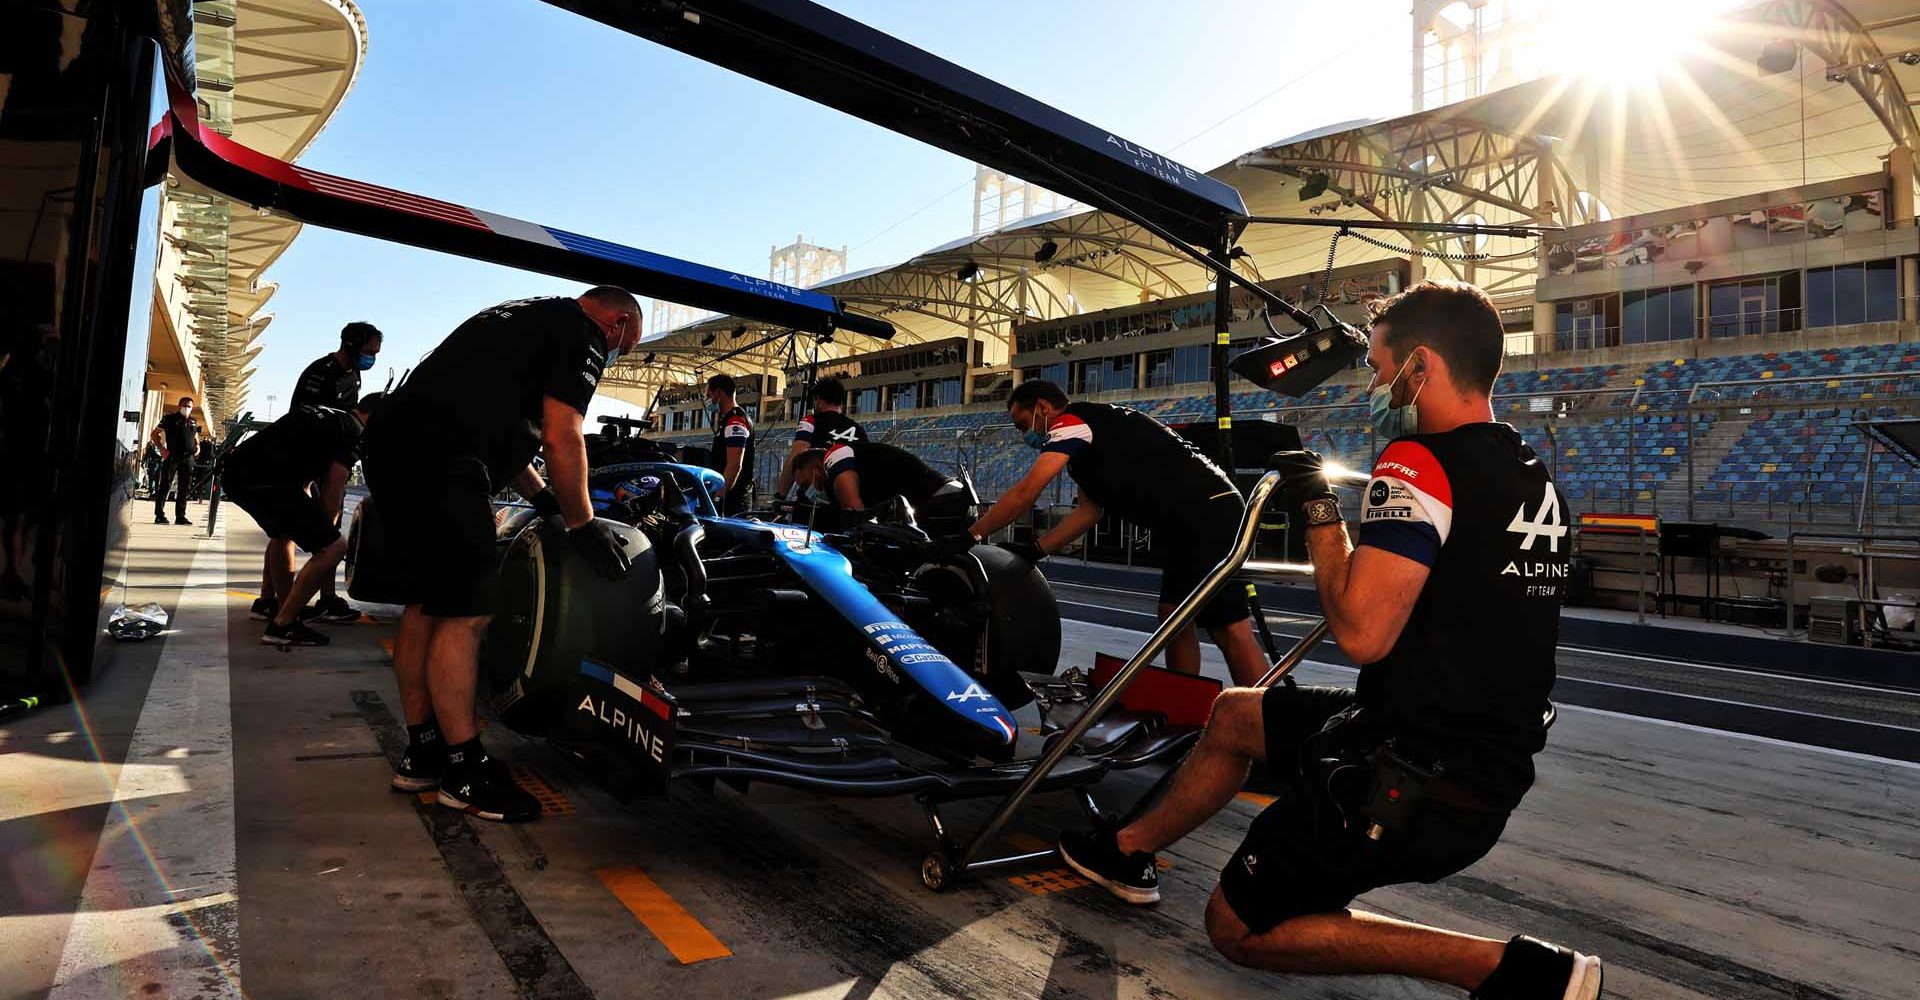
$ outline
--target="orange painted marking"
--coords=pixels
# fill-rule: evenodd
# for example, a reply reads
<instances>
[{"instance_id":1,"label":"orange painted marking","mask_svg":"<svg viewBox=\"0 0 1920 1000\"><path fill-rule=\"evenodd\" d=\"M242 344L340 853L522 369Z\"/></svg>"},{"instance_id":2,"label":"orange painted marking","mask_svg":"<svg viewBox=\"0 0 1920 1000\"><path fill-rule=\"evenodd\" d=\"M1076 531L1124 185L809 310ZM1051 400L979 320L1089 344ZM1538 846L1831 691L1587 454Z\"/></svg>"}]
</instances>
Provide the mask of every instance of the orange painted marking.
<instances>
[{"instance_id":1,"label":"orange painted marking","mask_svg":"<svg viewBox=\"0 0 1920 1000\"><path fill-rule=\"evenodd\" d=\"M522 764L509 764L509 772L516 783L540 802L543 815L549 816L574 814L575 809L569 799L538 772L529 766Z\"/></svg>"},{"instance_id":2,"label":"orange painted marking","mask_svg":"<svg viewBox=\"0 0 1920 1000\"><path fill-rule=\"evenodd\" d=\"M379 639L380 645L385 651L390 659L394 656L394 640L389 637Z\"/></svg>"},{"instance_id":3,"label":"orange painted marking","mask_svg":"<svg viewBox=\"0 0 1920 1000\"><path fill-rule=\"evenodd\" d=\"M595 869L593 873L624 906L684 965L731 956L732 952L702 924L639 868L630 866Z\"/></svg>"},{"instance_id":4,"label":"orange painted marking","mask_svg":"<svg viewBox=\"0 0 1920 1000\"><path fill-rule=\"evenodd\" d=\"M417 794L418 798L421 803L429 805L437 804L438 798L436 791L424 791Z\"/></svg>"},{"instance_id":5,"label":"orange painted marking","mask_svg":"<svg viewBox=\"0 0 1920 1000\"><path fill-rule=\"evenodd\" d=\"M1242 791L1236 795L1237 799L1263 808L1272 804L1276 801L1276 796L1260 793Z\"/></svg>"}]
</instances>

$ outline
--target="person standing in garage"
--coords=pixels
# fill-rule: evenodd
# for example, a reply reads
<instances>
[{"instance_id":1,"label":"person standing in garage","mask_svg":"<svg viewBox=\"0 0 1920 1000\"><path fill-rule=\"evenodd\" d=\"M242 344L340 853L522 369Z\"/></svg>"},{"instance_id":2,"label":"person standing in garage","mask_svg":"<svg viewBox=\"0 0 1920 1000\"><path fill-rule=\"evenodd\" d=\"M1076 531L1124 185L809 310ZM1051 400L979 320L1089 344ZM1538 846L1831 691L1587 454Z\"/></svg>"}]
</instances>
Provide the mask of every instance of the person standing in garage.
<instances>
[{"instance_id":1,"label":"person standing in garage","mask_svg":"<svg viewBox=\"0 0 1920 1000\"><path fill-rule=\"evenodd\" d=\"M173 525L192 525L186 516L185 506L191 489L196 441L199 436L198 424L193 418L194 403L192 397L184 396L179 399L177 409L160 418L150 436L150 440L164 448L159 486L154 494L155 524L166 524L165 503L169 489L177 484Z\"/></svg>"},{"instance_id":2,"label":"person standing in garage","mask_svg":"<svg viewBox=\"0 0 1920 1000\"><path fill-rule=\"evenodd\" d=\"M493 493L510 486L533 501L536 511L563 519L570 547L605 578L624 578L629 562L615 529L593 515L588 493L584 416L605 367L641 339L640 307L630 292L602 285L575 297L515 300L484 310L461 324L387 397L366 435L364 473L391 549L384 554L403 575L405 610L394 646L394 663L410 743L391 783L394 790L411 793L437 788L439 803L494 821L522 821L538 816L539 806L480 745L475 711L479 646L495 602ZM530 464L543 450L550 487Z\"/></svg>"}]
</instances>

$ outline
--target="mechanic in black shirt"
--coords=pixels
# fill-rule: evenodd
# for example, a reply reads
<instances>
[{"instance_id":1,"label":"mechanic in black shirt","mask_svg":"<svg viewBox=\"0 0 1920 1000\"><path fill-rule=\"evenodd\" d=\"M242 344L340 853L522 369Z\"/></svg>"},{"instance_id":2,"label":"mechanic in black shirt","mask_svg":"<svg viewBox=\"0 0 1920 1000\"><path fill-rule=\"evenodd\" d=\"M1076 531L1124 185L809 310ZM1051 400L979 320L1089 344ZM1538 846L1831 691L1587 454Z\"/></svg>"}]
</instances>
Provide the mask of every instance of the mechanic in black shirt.
<instances>
[{"instance_id":1,"label":"mechanic in black shirt","mask_svg":"<svg viewBox=\"0 0 1920 1000\"><path fill-rule=\"evenodd\" d=\"M152 442L161 445L163 453L159 487L154 493L155 524L167 524L164 508L169 487L177 487L173 525L191 525L185 514L185 506L191 489L196 441L199 436L199 427L193 418L193 399L184 395L179 401L177 409L160 418L150 436Z\"/></svg>"},{"instance_id":2,"label":"mechanic in black shirt","mask_svg":"<svg viewBox=\"0 0 1920 1000\"><path fill-rule=\"evenodd\" d=\"M330 580L347 547L337 527L347 477L358 460L363 431L381 394L376 393L354 403L349 411L311 405L296 407L238 445L226 460L222 483L223 495L248 513L269 537L265 560L275 599L275 608L260 642L275 645L326 645L329 639L303 624L301 612L324 580ZM310 556L296 575L293 548L296 544Z\"/></svg>"},{"instance_id":3,"label":"mechanic in black shirt","mask_svg":"<svg viewBox=\"0 0 1920 1000\"><path fill-rule=\"evenodd\" d=\"M1205 913L1214 947L1238 964L1293 973L1403 975L1451 983L1484 1000L1591 1000L1600 993L1600 960L1522 935L1506 942L1411 924L1347 909L1357 895L1388 884L1437 881L1472 864L1492 849L1533 777L1532 756L1544 746L1558 625L1572 547L1560 497L1545 466L1508 425L1493 422L1490 393L1501 366L1503 333L1498 313L1483 291L1462 283L1427 281L1385 302L1373 321L1369 360L1376 373L1369 395L1373 424L1387 444L1374 467L1354 548L1316 453L1291 450L1273 455L1278 503L1305 528L1321 603L1335 639L1361 671L1357 688L1230 688L1217 698L1206 730L1159 804L1118 831L1065 834L1059 847L1068 864L1132 903L1158 899L1153 853L1186 835L1235 797L1256 759L1290 780L1228 863Z\"/></svg>"},{"instance_id":4,"label":"mechanic in black shirt","mask_svg":"<svg viewBox=\"0 0 1920 1000\"><path fill-rule=\"evenodd\" d=\"M1106 403L1072 402L1053 382L1029 379L1015 388L1007 400L1010 417L1029 445L1042 452L1031 470L971 527L977 541L1023 517L1055 477L1065 469L1079 488L1076 507L1031 546L1006 546L1035 560L1060 550L1092 528L1106 512L1153 532L1154 550L1164 553L1158 612L1163 620L1229 551L1245 508L1242 497L1225 474L1185 439L1152 417L1131 408ZM1236 683L1251 684L1267 670L1266 656L1254 637L1244 588L1225 588L1202 608L1195 622L1220 646ZM1196 631L1188 626L1167 645L1166 662L1171 669L1197 675L1201 660Z\"/></svg>"},{"instance_id":5,"label":"mechanic in black shirt","mask_svg":"<svg viewBox=\"0 0 1920 1000\"><path fill-rule=\"evenodd\" d=\"M357 321L346 324L340 332L340 347L309 364L298 377L289 408L312 405L346 410L357 402L362 386L362 373L374 367L383 344L383 333L370 323Z\"/></svg>"},{"instance_id":6,"label":"mechanic in black shirt","mask_svg":"<svg viewBox=\"0 0 1920 1000\"><path fill-rule=\"evenodd\" d=\"M351 408L358 400L362 386L362 372L372 369L383 344L383 334L373 324L357 321L346 324L341 330L339 348L315 360L301 372L292 394L290 409L305 406L321 406L343 410ZM360 615L337 591L334 577L330 575L323 580L319 598L312 612L318 620L339 623L358 621ZM255 618L271 618L277 610L271 580L263 578L261 596L254 602L252 613ZM317 491L322 485L316 482L312 487Z\"/></svg>"},{"instance_id":7,"label":"mechanic in black shirt","mask_svg":"<svg viewBox=\"0 0 1920 1000\"><path fill-rule=\"evenodd\" d=\"M394 662L410 742L391 787L411 793L439 787L438 802L490 820L525 820L538 816L539 802L514 784L503 763L487 757L479 741L475 713L479 645L494 605L496 580L492 494L511 485L543 515L563 518L570 547L604 577L619 579L629 570L628 559L613 528L593 515L588 493L584 416L605 367L641 339L640 308L631 293L602 285L573 298L541 298L502 303L466 320L414 368L406 381L388 395L366 438L364 468L372 499L394 551L386 554L410 576L405 610L395 642ZM543 449L550 487L530 464Z\"/></svg>"},{"instance_id":8,"label":"mechanic in black shirt","mask_svg":"<svg viewBox=\"0 0 1920 1000\"><path fill-rule=\"evenodd\" d=\"M959 479L938 472L907 451L883 442L857 440L803 451L793 464L793 477L804 498L815 503L834 503L842 510L863 512L898 495L913 506L916 520L921 526L950 525L956 531L972 522L973 494Z\"/></svg>"},{"instance_id":9,"label":"mechanic in black shirt","mask_svg":"<svg viewBox=\"0 0 1920 1000\"><path fill-rule=\"evenodd\" d=\"M819 380L813 387L813 410L800 420L776 486L775 496L787 497L794 480L794 463L801 453L810 449L829 449L838 444L869 440L863 426L843 412L846 396L844 385L837 379L829 377Z\"/></svg>"},{"instance_id":10,"label":"mechanic in black shirt","mask_svg":"<svg viewBox=\"0 0 1920 1000\"><path fill-rule=\"evenodd\" d=\"M730 375L719 373L707 379L707 410L713 421L714 435L709 455L710 467L721 473L725 483L722 497L718 498L722 515L737 516L745 513L751 504L755 470L755 452L752 422L743 408L736 403L736 382Z\"/></svg>"}]
</instances>

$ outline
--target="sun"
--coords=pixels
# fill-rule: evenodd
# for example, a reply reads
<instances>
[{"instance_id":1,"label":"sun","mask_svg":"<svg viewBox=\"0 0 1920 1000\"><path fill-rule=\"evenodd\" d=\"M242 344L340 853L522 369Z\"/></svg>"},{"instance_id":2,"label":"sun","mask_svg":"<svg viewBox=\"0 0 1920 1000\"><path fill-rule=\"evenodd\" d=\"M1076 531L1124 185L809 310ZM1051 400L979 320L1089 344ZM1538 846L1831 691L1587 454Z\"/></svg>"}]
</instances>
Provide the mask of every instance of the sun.
<instances>
[{"instance_id":1,"label":"sun","mask_svg":"<svg viewBox=\"0 0 1920 1000\"><path fill-rule=\"evenodd\" d=\"M1569 0L1544 4L1535 54L1543 70L1574 75L1621 88L1651 86L1677 70L1685 59L1708 52L1711 38L1723 25L1727 12L1740 5L1741 0Z\"/></svg>"}]
</instances>

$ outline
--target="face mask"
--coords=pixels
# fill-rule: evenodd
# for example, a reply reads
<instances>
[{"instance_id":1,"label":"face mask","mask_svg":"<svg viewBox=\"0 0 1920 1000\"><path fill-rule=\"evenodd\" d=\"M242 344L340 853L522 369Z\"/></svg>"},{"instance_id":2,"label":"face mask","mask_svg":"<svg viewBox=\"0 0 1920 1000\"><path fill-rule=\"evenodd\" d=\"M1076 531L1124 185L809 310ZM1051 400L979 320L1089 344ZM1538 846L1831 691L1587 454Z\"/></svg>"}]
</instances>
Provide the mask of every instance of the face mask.
<instances>
[{"instance_id":1,"label":"face mask","mask_svg":"<svg viewBox=\"0 0 1920 1000\"><path fill-rule=\"evenodd\" d=\"M376 355L367 353L363 353L358 356L356 364L359 371L366 371L372 369L376 362Z\"/></svg>"},{"instance_id":2,"label":"face mask","mask_svg":"<svg viewBox=\"0 0 1920 1000\"><path fill-rule=\"evenodd\" d=\"M828 502L828 496L826 492L817 486L808 486L805 490L803 496L809 503L817 505L822 505Z\"/></svg>"},{"instance_id":3,"label":"face mask","mask_svg":"<svg viewBox=\"0 0 1920 1000\"><path fill-rule=\"evenodd\" d=\"M184 406L178 408L179 414L184 418L190 418L192 413L192 408Z\"/></svg>"},{"instance_id":4,"label":"face mask","mask_svg":"<svg viewBox=\"0 0 1920 1000\"><path fill-rule=\"evenodd\" d=\"M612 367L615 362L624 352L618 348L609 348L606 353L604 358L603 367L608 368Z\"/></svg>"},{"instance_id":5,"label":"face mask","mask_svg":"<svg viewBox=\"0 0 1920 1000\"><path fill-rule=\"evenodd\" d=\"M1397 408L1391 406L1392 390L1411 369L1412 363L1411 358L1389 384L1375 387L1369 395L1369 419L1378 435L1389 440L1418 433L1418 418L1416 403L1419 392L1424 389L1424 383L1411 400L1404 406Z\"/></svg>"},{"instance_id":6,"label":"face mask","mask_svg":"<svg viewBox=\"0 0 1920 1000\"><path fill-rule=\"evenodd\" d=\"M1023 440L1029 447L1037 450L1044 448L1048 441L1049 436L1047 430L1041 427L1036 416L1035 421L1023 435Z\"/></svg>"},{"instance_id":7,"label":"face mask","mask_svg":"<svg viewBox=\"0 0 1920 1000\"><path fill-rule=\"evenodd\" d=\"M709 399L706 403L706 412L712 415L717 415L720 411L719 405L716 401Z\"/></svg>"}]
</instances>

